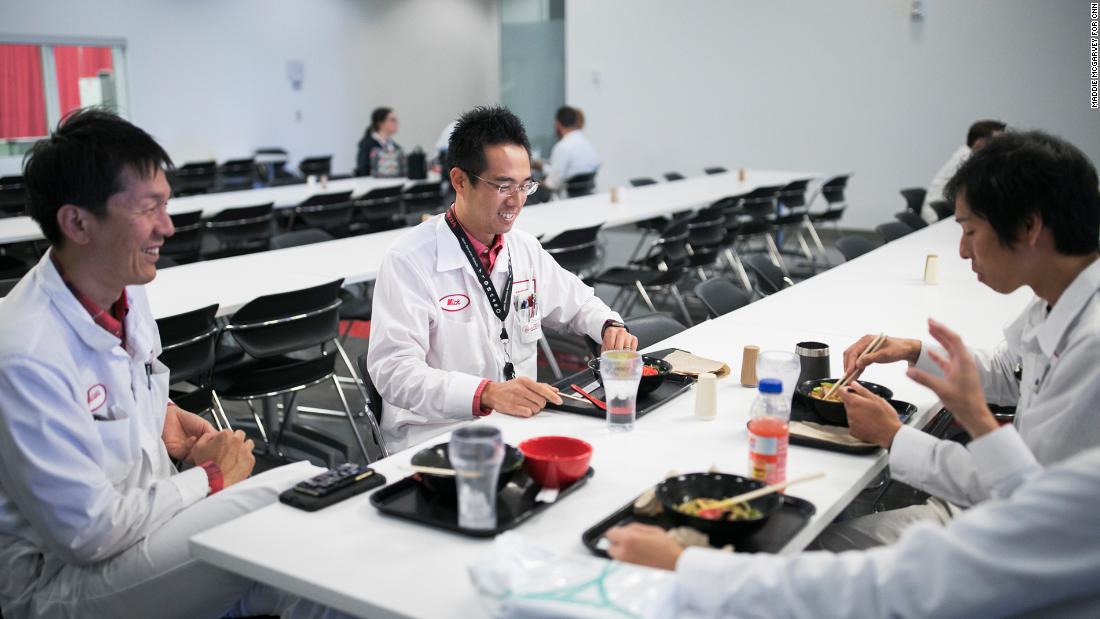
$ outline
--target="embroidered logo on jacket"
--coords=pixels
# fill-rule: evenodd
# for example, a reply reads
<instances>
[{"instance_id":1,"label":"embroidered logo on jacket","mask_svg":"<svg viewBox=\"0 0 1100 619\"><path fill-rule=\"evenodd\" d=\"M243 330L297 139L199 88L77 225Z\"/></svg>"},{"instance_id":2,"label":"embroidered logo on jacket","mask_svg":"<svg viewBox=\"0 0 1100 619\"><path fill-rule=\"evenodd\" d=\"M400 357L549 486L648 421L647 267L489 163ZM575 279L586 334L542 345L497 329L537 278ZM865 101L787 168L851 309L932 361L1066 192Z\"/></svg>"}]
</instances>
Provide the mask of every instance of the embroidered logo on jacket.
<instances>
[{"instance_id":1,"label":"embroidered logo on jacket","mask_svg":"<svg viewBox=\"0 0 1100 619\"><path fill-rule=\"evenodd\" d=\"M469 306L470 300L468 296L460 293L443 296L439 301L441 309L450 312L454 312L462 310Z\"/></svg>"},{"instance_id":2,"label":"embroidered logo on jacket","mask_svg":"<svg viewBox=\"0 0 1100 619\"><path fill-rule=\"evenodd\" d=\"M87 401L90 411L94 412L104 405L107 399L107 392L105 386L101 384L97 384L88 389L87 395Z\"/></svg>"}]
</instances>

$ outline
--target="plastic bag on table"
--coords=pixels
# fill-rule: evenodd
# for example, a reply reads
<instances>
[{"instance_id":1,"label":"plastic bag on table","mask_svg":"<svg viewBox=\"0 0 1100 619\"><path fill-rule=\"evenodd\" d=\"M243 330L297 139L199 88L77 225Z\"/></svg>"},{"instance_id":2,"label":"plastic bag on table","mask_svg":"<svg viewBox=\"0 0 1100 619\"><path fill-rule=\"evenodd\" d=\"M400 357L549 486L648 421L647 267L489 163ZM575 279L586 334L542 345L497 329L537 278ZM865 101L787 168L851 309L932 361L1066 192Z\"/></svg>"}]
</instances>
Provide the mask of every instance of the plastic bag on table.
<instances>
[{"instance_id":1,"label":"plastic bag on table","mask_svg":"<svg viewBox=\"0 0 1100 619\"><path fill-rule=\"evenodd\" d=\"M674 615L672 604L675 578L672 573L588 556L559 554L535 543L514 532L508 532L497 537L490 550L469 567L470 577L485 607L493 617L517 618L568 617L590 619L609 619L670 617Z\"/></svg>"}]
</instances>

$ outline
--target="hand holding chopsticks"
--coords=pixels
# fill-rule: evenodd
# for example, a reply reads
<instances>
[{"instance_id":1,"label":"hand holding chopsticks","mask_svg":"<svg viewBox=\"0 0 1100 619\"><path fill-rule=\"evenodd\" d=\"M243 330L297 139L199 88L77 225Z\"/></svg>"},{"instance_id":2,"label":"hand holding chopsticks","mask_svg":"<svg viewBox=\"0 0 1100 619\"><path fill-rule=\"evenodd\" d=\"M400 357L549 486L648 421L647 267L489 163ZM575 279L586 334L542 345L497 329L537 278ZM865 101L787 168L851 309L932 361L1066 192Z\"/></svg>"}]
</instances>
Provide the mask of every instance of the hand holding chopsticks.
<instances>
[{"instance_id":1,"label":"hand holding chopsticks","mask_svg":"<svg viewBox=\"0 0 1100 619\"><path fill-rule=\"evenodd\" d=\"M825 476L825 472L817 472L782 482L770 485L729 498L723 500L712 505L708 505L708 508L727 509L735 505L749 501L779 491L796 484L808 481L819 479Z\"/></svg>"},{"instance_id":2,"label":"hand holding chopsticks","mask_svg":"<svg viewBox=\"0 0 1100 619\"><path fill-rule=\"evenodd\" d=\"M885 333L881 333L875 337L863 352L857 358L851 369L847 372L841 380L833 385L831 389L826 393L823 399L827 400L833 397L837 391L848 385L860 372L859 365L859 360L870 354L876 352L887 340Z\"/></svg>"}]
</instances>

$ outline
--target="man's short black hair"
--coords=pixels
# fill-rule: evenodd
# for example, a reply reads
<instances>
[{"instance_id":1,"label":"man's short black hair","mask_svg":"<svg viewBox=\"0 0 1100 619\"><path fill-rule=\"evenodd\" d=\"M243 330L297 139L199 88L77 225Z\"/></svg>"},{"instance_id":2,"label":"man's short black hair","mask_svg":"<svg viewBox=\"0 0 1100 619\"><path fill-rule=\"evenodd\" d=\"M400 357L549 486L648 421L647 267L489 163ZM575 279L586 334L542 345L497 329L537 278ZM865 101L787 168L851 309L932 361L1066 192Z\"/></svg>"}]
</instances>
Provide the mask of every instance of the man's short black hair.
<instances>
[{"instance_id":1,"label":"man's short black hair","mask_svg":"<svg viewBox=\"0 0 1100 619\"><path fill-rule=\"evenodd\" d=\"M1003 133L994 137L966 160L946 186L944 196L948 203L954 204L956 196L963 195L972 213L990 223L1003 247L1013 247L1027 218L1038 213L1044 226L1052 231L1057 252L1067 255L1086 255L1100 250L1100 193L1096 169L1082 151L1064 140L1039 131Z\"/></svg>"},{"instance_id":2,"label":"man's short black hair","mask_svg":"<svg viewBox=\"0 0 1100 619\"><path fill-rule=\"evenodd\" d=\"M387 118L393 110L391 107L378 107L373 110L371 116L371 123L370 130L377 132L380 126Z\"/></svg>"},{"instance_id":3,"label":"man's short black hair","mask_svg":"<svg viewBox=\"0 0 1100 619\"><path fill-rule=\"evenodd\" d=\"M521 146L530 154L530 144L523 124L518 117L505 107L494 106L492 107L477 107L463 114L459 119L450 137L447 154L448 158L448 173L451 168L457 167L472 175L481 175L487 167L484 149L488 146L511 144ZM477 180L471 177L469 182L474 185Z\"/></svg>"},{"instance_id":4,"label":"man's short black hair","mask_svg":"<svg viewBox=\"0 0 1100 619\"><path fill-rule=\"evenodd\" d=\"M165 150L146 132L111 112L100 108L84 108L64 117L50 137L38 141L27 155L23 172L28 193L28 211L50 243L58 244L63 240L56 212L67 203L84 208L98 217L105 217L109 197L123 190L121 174L128 168L143 178L149 178L158 169L171 169L173 164Z\"/></svg>"},{"instance_id":5,"label":"man's short black hair","mask_svg":"<svg viewBox=\"0 0 1100 619\"><path fill-rule=\"evenodd\" d=\"M562 106L557 110L555 118L559 124L566 128L578 128L580 125L580 115L575 108L568 106Z\"/></svg>"},{"instance_id":6,"label":"man's short black hair","mask_svg":"<svg viewBox=\"0 0 1100 619\"><path fill-rule=\"evenodd\" d=\"M997 120L980 120L972 124L968 130L966 143L967 147L972 148L976 142L982 139L988 139L997 133L1005 131L1006 124Z\"/></svg>"}]
</instances>

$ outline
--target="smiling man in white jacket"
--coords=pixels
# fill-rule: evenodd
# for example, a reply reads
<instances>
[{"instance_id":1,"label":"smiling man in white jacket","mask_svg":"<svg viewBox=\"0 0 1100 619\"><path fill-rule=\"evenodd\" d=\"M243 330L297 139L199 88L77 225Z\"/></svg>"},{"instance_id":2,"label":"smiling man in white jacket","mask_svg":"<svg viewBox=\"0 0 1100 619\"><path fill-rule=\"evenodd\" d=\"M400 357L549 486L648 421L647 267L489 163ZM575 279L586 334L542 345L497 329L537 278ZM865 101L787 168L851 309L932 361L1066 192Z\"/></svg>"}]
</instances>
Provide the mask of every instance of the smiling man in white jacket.
<instances>
[{"instance_id":1,"label":"smiling man in white jacket","mask_svg":"<svg viewBox=\"0 0 1100 619\"><path fill-rule=\"evenodd\" d=\"M574 275L560 267L532 235L512 229L528 195L538 187L531 177L528 139L521 121L505 108L476 108L459 118L448 148L449 177L456 192L455 204L443 215L432 218L401 237L385 255L374 294L368 370L384 401L381 426L391 450L403 449L491 411L526 417L561 399L552 387L536 382L537 347L543 325L567 328L603 343L605 349L637 348L637 340L627 332L618 316Z\"/></svg>"}]
</instances>

